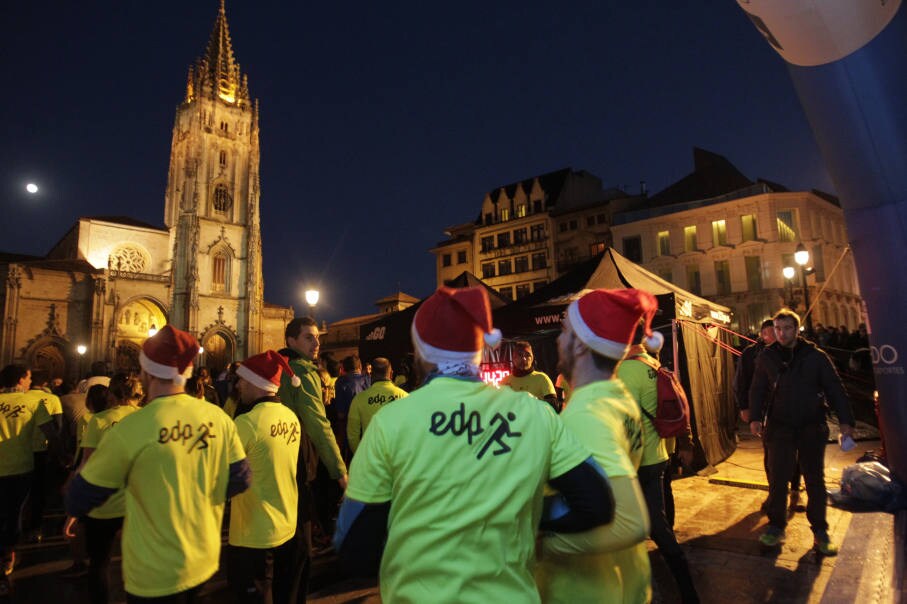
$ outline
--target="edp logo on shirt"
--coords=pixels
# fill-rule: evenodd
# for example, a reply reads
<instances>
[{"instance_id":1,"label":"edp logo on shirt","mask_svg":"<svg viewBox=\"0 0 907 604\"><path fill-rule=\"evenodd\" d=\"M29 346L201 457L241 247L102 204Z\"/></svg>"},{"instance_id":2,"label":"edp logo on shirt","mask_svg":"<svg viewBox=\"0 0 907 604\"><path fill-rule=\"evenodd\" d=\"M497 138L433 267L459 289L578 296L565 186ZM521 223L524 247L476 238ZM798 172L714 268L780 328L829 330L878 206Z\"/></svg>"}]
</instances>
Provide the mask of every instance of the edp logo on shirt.
<instances>
[{"instance_id":1,"label":"edp logo on shirt","mask_svg":"<svg viewBox=\"0 0 907 604\"><path fill-rule=\"evenodd\" d=\"M217 438L211 431L214 422L203 423L195 428L189 423L183 424L179 419L175 424L170 427L161 427L159 431L158 443L162 444L173 443L184 445L191 443L187 450L188 451L207 449L209 445L208 439Z\"/></svg>"},{"instance_id":2,"label":"edp logo on shirt","mask_svg":"<svg viewBox=\"0 0 907 604\"><path fill-rule=\"evenodd\" d=\"M0 411L6 418L11 419L15 418L22 414L26 409L25 405L16 405L14 406L7 403L0 403Z\"/></svg>"},{"instance_id":3,"label":"edp logo on shirt","mask_svg":"<svg viewBox=\"0 0 907 604\"><path fill-rule=\"evenodd\" d=\"M472 444L474 438L484 432L481 415L478 411L472 411L467 415L465 409L465 404L461 402L458 409L450 413L449 417L442 411L435 411L431 417L429 431L436 436L441 436L449 432L456 436L466 434L468 444ZM477 455L477 459L482 459L493 443L498 447L491 453L495 456L507 453L512 450L509 444L502 439L506 437L521 437L521 432L511 431L510 424L517 416L512 412L508 412L506 417L496 412L490 421L489 427L498 424L495 430L485 442Z\"/></svg>"},{"instance_id":4,"label":"edp logo on shirt","mask_svg":"<svg viewBox=\"0 0 907 604\"><path fill-rule=\"evenodd\" d=\"M270 433L271 437L286 436L286 444L290 444L298 440L299 430L299 424L295 422L290 423L282 421L278 421L270 426Z\"/></svg>"}]
</instances>

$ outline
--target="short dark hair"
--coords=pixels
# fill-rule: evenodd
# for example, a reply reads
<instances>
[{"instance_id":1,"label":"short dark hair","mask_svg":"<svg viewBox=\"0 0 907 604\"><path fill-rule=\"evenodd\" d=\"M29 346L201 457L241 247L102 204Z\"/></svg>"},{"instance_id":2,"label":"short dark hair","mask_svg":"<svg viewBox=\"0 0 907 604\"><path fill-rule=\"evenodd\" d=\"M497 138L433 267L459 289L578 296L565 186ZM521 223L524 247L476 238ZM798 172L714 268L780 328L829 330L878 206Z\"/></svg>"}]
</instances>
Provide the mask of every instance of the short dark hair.
<instances>
[{"instance_id":1,"label":"short dark hair","mask_svg":"<svg viewBox=\"0 0 907 604\"><path fill-rule=\"evenodd\" d=\"M801 321L799 315L792 310L785 308L783 308L776 313L772 320L774 325L774 321L781 320L788 320L793 321L795 327L799 327Z\"/></svg>"},{"instance_id":2,"label":"short dark hair","mask_svg":"<svg viewBox=\"0 0 907 604\"><path fill-rule=\"evenodd\" d=\"M108 395L108 387L101 384L95 384L90 387L86 394L86 407L94 413L106 410L108 406L107 393Z\"/></svg>"},{"instance_id":3,"label":"short dark hair","mask_svg":"<svg viewBox=\"0 0 907 604\"><path fill-rule=\"evenodd\" d=\"M95 361L91 363L90 370L90 376L107 376L107 366L105 361Z\"/></svg>"},{"instance_id":4,"label":"short dark hair","mask_svg":"<svg viewBox=\"0 0 907 604\"><path fill-rule=\"evenodd\" d=\"M767 319L762 322L760 329L760 331L766 328L773 328L774 324L774 323L773 319Z\"/></svg>"},{"instance_id":5,"label":"short dark hair","mask_svg":"<svg viewBox=\"0 0 907 604\"><path fill-rule=\"evenodd\" d=\"M350 372L360 371L362 366L360 358L356 355L349 355L342 360L342 366L345 371Z\"/></svg>"},{"instance_id":6,"label":"short dark hair","mask_svg":"<svg viewBox=\"0 0 907 604\"><path fill-rule=\"evenodd\" d=\"M6 389L15 388L19 383L27 374L29 370L26 366L19 364L11 364L4 367L0 372L0 388Z\"/></svg>"},{"instance_id":7,"label":"short dark hair","mask_svg":"<svg viewBox=\"0 0 907 604\"><path fill-rule=\"evenodd\" d=\"M121 401L133 401L140 402L144 397L144 392L141 383L139 379L123 372L119 372L112 376L108 388L113 397Z\"/></svg>"},{"instance_id":8,"label":"short dark hair","mask_svg":"<svg viewBox=\"0 0 907 604\"><path fill-rule=\"evenodd\" d=\"M301 331L303 326L315 326L317 329L317 324L313 318L307 316L303 317L298 317L291 320L287 325L285 329L285 340L290 338L297 339Z\"/></svg>"},{"instance_id":9,"label":"short dark hair","mask_svg":"<svg viewBox=\"0 0 907 604\"><path fill-rule=\"evenodd\" d=\"M45 386L50 380L50 373L47 369L39 368L32 370L31 381L32 386Z\"/></svg>"}]
</instances>

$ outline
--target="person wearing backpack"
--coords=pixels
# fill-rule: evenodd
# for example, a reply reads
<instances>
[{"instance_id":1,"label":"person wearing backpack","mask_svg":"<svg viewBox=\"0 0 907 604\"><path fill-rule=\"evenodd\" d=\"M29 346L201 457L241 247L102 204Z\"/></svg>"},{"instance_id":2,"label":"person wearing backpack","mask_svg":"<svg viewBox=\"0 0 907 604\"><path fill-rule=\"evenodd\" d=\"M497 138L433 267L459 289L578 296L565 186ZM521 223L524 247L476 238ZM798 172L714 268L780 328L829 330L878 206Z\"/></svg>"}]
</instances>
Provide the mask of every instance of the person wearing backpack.
<instances>
[{"instance_id":1,"label":"person wearing backpack","mask_svg":"<svg viewBox=\"0 0 907 604\"><path fill-rule=\"evenodd\" d=\"M653 332L653 337L645 337L642 324L637 332L636 344L630 348L624 361L618 366L617 375L642 410L643 450L638 476L650 519L650 537L658 547L678 586L682 602L686 604L700 602L684 551L678 543L665 509L668 497L673 508L673 494L663 486L670 457L676 446L683 465L688 467L692 461L692 444L688 421L686 431L676 437L663 438L656 429L654 421L658 414L659 398L658 384L660 364L656 357L665 340L659 332Z\"/></svg>"}]
</instances>

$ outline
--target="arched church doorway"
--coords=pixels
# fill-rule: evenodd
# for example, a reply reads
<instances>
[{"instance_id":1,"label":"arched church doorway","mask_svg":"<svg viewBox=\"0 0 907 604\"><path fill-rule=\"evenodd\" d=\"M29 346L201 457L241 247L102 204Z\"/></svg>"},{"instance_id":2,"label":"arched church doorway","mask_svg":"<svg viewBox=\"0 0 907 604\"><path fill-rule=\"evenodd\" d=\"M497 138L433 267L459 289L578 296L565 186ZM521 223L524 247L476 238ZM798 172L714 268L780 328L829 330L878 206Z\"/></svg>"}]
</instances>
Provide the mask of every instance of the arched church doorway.
<instances>
[{"instance_id":1,"label":"arched church doorway","mask_svg":"<svg viewBox=\"0 0 907 604\"><path fill-rule=\"evenodd\" d=\"M204 350L203 361L204 365L211 369L212 375L215 376L225 369L234 359L235 348L232 337L220 331L215 331L206 335L202 343Z\"/></svg>"},{"instance_id":2,"label":"arched church doorway","mask_svg":"<svg viewBox=\"0 0 907 604\"><path fill-rule=\"evenodd\" d=\"M66 361L64 353L64 346L60 343L52 340L40 342L30 350L27 356L27 365L33 369L41 369L48 372L51 380L58 378L65 378L66 374Z\"/></svg>"},{"instance_id":3,"label":"arched church doorway","mask_svg":"<svg viewBox=\"0 0 907 604\"><path fill-rule=\"evenodd\" d=\"M129 301L118 309L115 339L115 354L114 365L117 371L138 372L140 368L138 360L142 342L167 324L167 318L160 304L149 298L137 298Z\"/></svg>"}]
</instances>

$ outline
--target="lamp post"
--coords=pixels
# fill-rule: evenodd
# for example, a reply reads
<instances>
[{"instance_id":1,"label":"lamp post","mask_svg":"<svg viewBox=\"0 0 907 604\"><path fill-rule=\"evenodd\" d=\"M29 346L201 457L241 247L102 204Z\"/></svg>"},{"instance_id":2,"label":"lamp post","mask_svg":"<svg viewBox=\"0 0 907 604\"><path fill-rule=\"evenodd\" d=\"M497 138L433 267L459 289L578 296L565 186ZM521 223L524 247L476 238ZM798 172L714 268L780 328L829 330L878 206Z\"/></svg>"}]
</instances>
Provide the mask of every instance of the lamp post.
<instances>
[{"instance_id":1,"label":"lamp post","mask_svg":"<svg viewBox=\"0 0 907 604\"><path fill-rule=\"evenodd\" d=\"M76 346L76 351L79 355L79 366L78 370L79 372L78 378L80 381L83 377L84 371L84 357L87 351L87 346L80 344Z\"/></svg>"},{"instance_id":2,"label":"lamp post","mask_svg":"<svg viewBox=\"0 0 907 604\"><path fill-rule=\"evenodd\" d=\"M799 243L796 249L794 256L795 262L800 266L803 290L804 294L804 302L806 310L806 324L807 334L811 335L813 331L812 320L809 312L810 306L807 279L808 273L812 272L812 268L807 268L810 259L810 255L803 243Z\"/></svg>"},{"instance_id":3,"label":"lamp post","mask_svg":"<svg viewBox=\"0 0 907 604\"><path fill-rule=\"evenodd\" d=\"M793 294L793 279L795 275L796 271L793 267L789 266L783 267L782 273L787 283L788 291L788 307L793 310L795 306L795 302Z\"/></svg>"},{"instance_id":4,"label":"lamp post","mask_svg":"<svg viewBox=\"0 0 907 604\"><path fill-rule=\"evenodd\" d=\"M320 292L315 289L307 289L304 293L305 300L309 308L310 315L314 320L315 316L315 307L319 300L320 296Z\"/></svg>"}]
</instances>

